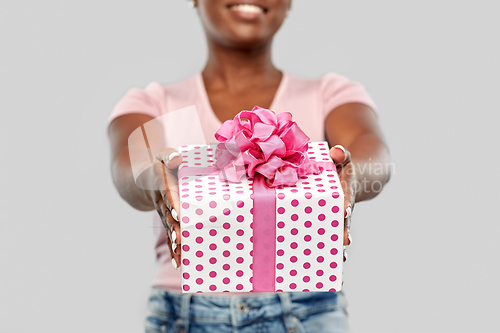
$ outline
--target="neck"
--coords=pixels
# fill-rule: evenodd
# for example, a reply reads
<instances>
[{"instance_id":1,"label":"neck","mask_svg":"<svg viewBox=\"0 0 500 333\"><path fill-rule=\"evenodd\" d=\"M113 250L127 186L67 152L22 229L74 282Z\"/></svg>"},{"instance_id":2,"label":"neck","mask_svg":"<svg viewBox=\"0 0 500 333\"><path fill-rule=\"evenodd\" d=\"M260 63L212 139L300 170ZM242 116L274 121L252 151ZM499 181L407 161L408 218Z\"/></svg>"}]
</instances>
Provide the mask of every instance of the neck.
<instances>
[{"instance_id":1,"label":"neck","mask_svg":"<svg viewBox=\"0 0 500 333\"><path fill-rule=\"evenodd\" d=\"M272 62L271 53L271 43L268 43L261 47L250 49L239 49L226 47L209 40L209 53L207 62L202 72L203 77L206 85L213 89L221 89L234 92L245 90L256 87L266 87L274 84L281 79L281 72L276 68Z\"/></svg>"}]
</instances>

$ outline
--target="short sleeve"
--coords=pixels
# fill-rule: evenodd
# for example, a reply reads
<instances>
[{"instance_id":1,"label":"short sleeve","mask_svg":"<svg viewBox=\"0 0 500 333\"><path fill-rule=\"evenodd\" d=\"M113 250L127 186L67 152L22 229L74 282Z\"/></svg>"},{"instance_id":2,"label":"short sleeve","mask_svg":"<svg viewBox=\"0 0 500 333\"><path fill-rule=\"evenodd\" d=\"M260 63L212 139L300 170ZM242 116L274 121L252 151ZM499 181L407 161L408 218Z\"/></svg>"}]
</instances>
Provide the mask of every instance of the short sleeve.
<instances>
[{"instance_id":1,"label":"short sleeve","mask_svg":"<svg viewBox=\"0 0 500 333\"><path fill-rule=\"evenodd\" d=\"M161 84L154 82L143 88L130 88L115 106L108 119L107 126L115 119L122 115L138 113L148 115L154 118L161 116L164 112L165 89Z\"/></svg>"},{"instance_id":2,"label":"short sleeve","mask_svg":"<svg viewBox=\"0 0 500 333\"><path fill-rule=\"evenodd\" d=\"M321 79L321 91L323 99L324 114L325 119L329 113L336 108L342 105L350 103L359 103L364 104L371 108L378 116L378 112L374 102L365 89L359 82L352 81L345 77L335 73L331 72L324 75Z\"/></svg>"}]
</instances>

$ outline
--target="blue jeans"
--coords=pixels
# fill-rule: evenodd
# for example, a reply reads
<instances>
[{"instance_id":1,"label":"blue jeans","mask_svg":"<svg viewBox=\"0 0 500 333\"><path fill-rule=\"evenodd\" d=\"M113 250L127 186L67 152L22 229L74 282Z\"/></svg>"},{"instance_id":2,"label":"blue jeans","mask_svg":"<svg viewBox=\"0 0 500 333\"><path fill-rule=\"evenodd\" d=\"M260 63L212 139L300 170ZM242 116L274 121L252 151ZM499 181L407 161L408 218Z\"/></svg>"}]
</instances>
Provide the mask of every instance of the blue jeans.
<instances>
[{"instance_id":1,"label":"blue jeans","mask_svg":"<svg viewBox=\"0 0 500 333\"><path fill-rule=\"evenodd\" d=\"M152 288L148 304L148 315L145 321L145 333L198 333L202 332L213 333L256 333L260 332L281 333L308 333L344 333L348 331L346 304L345 298L342 292L316 292L270 293L241 297L236 295L232 296L221 296L202 294L185 294L170 292L156 288Z\"/></svg>"}]
</instances>

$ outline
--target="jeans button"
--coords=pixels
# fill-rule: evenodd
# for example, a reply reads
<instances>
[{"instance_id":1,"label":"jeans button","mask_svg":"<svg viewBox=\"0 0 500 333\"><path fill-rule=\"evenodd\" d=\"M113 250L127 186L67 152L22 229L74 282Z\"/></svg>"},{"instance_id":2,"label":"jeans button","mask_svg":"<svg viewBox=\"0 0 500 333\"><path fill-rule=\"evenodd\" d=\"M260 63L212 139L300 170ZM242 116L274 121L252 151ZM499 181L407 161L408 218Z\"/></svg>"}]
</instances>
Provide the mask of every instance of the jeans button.
<instances>
[{"instance_id":1,"label":"jeans button","mask_svg":"<svg viewBox=\"0 0 500 333\"><path fill-rule=\"evenodd\" d=\"M242 314L248 313L249 311L248 305L244 302L239 302L241 303L238 303L237 307L238 311Z\"/></svg>"}]
</instances>

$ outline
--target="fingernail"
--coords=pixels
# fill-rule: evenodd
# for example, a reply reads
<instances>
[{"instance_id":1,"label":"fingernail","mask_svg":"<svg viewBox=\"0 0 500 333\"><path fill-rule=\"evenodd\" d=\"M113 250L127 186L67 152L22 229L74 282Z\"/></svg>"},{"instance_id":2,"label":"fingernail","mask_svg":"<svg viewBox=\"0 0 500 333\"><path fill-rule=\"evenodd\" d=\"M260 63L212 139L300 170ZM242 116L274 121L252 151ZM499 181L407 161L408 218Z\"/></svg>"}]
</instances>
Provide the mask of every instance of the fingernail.
<instances>
[{"instance_id":1,"label":"fingernail","mask_svg":"<svg viewBox=\"0 0 500 333\"><path fill-rule=\"evenodd\" d=\"M172 153L168 156L168 160L170 161L174 158L178 156L180 156L182 155L178 152L174 152Z\"/></svg>"},{"instance_id":2,"label":"fingernail","mask_svg":"<svg viewBox=\"0 0 500 333\"><path fill-rule=\"evenodd\" d=\"M346 214L345 218L349 218L351 215L352 211L351 206L348 206L346 210Z\"/></svg>"},{"instance_id":3,"label":"fingernail","mask_svg":"<svg viewBox=\"0 0 500 333\"><path fill-rule=\"evenodd\" d=\"M347 253L344 251L345 262L346 260L347 262L348 257Z\"/></svg>"},{"instance_id":4,"label":"fingernail","mask_svg":"<svg viewBox=\"0 0 500 333\"><path fill-rule=\"evenodd\" d=\"M173 231L171 235L172 239L172 243L176 245L178 245L174 242L176 242L177 236L175 231Z\"/></svg>"},{"instance_id":5,"label":"fingernail","mask_svg":"<svg viewBox=\"0 0 500 333\"><path fill-rule=\"evenodd\" d=\"M172 257L172 264L174 267L176 271L178 268L177 264L174 257L173 259Z\"/></svg>"},{"instance_id":6,"label":"fingernail","mask_svg":"<svg viewBox=\"0 0 500 333\"><path fill-rule=\"evenodd\" d=\"M349 232L348 235L349 245L353 244L352 243L352 240L351 235Z\"/></svg>"},{"instance_id":7,"label":"fingernail","mask_svg":"<svg viewBox=\"0 0 500 333\"><path fill-rule=\"evenodd\" d=\"M332 148L337 148L341 149L344 153L345 155L345 151L346 152L344 147L341 145L336 145Z\"/></svg>"},{"instance_id":8,"label":"fingernail","mask_svg":"<svg viewBox=\"0 0 500 333\"><path fill-rule=\"evenodd\" d=\"M176 253L177 245L176 243L175 243L172 244L172 249L173 253L178 254Z\"/></svg>"},{"instance_id":9,"label":"fingernail","mask_svg":"<svg viewBox=\"0 0 500 333\"><path fill-rule=\"evenodd\" d=\"M171 214L174 219L174 220L179 221L178 219L178 215L175 209L172 208L171 210Z\"/></svg>"}]
</instances>

